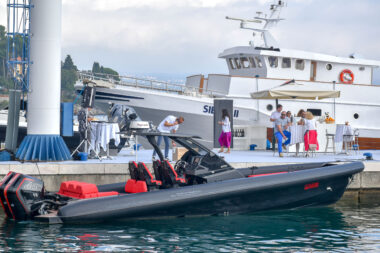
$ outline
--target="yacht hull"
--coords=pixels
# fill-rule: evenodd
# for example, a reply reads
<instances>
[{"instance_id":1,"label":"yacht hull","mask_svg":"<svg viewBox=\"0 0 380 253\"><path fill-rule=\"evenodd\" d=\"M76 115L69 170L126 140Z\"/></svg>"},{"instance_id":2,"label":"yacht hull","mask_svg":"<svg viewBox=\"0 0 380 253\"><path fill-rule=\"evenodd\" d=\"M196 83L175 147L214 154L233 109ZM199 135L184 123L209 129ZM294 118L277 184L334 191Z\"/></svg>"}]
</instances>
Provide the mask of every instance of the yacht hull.
<instances>
[{"instance_id":1,"label":"yacht hull","mask_svg":"<svg viewBox=\"0 0 380 253\"><path fill-rule=\"evenodd\" d=\"M168 115L182 115L185 119L185 123L180 126L179 133L197 134L204 139L203 143L209 147L213 147L213 98L206 96L192 96L190 95L151 90L137 87L119 86L111 89L98 87L96 91L100 91L101 95L96 97L97 104L106 109L110 102L124 104L133 107L142 119L150 121L157 125ZM373 98L380 88L376 87L366 86L361 87L360 93L370 94L368 98L365 102L359 103L354 101L364 101L362 96L354 98L347 93L349 88L354 89L358 89L355 86L347 87L343 85L337 86L342 89L342 97L338 99L312 100L279 100L285 110L290 110L294 115L301 109L320 109L323 117L325 112L329 112L336 120L336 122L341 124L349 121L352 127L360 129L360 137L371 138L372 141L380 138L380 119L372 117L380 111L377 100ZM273 127L269 121L269 117L275 106L275 100L257 100L238 98L234 98L234 125L244 125L266 127ZM267 80L260 80L259 87L269 87L281 84L274 81L268 83ZM321 84L320 88L324 88L328 89L327 84ZM355 113L359 115L358 119L353 118ZM321 139L320 144L326 141ZM371 148L380 148L372 145ZM81 85L76 88L80 89Z\"/></svg>"}]
</instances>

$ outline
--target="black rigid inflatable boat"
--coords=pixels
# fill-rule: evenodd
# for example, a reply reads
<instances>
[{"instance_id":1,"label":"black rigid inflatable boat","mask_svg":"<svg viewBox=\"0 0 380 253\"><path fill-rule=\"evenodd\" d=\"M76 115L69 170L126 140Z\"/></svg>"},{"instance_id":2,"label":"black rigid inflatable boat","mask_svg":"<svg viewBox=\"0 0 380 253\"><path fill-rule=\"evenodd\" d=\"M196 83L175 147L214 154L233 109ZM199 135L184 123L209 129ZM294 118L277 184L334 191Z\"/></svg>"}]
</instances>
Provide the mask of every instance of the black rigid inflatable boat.
<instances>
[{"instance_id":1,"label":"black rigid inflatable boat","mask_svg":"<svg viewBox=\"0 0 380 253\"><path fill-rule=\"evenodd\" d=\"M310 163L235 169L223 159L196 141L194 137L183 135L152 132L145 132L138 135L144 136L157 152L160 158L153 162L154 177L144 163L130 162L128 166L131 178L126 182L96 186L88 183L73 181L62 182L60 190L55 193L45 191L43 181L26 175L10 172L0 183L0 196L3 207L7 216L16 220L23 220L34 219L40 221L52 223L76 223L137 218L180 217L202 215L224 215L253 212L262 210L322 205L327 205L335 202L340 199L354 174L361 172L364 168L364 164L360 162L351 162L342 164L326 163ZM155 139L159 135L167 136L178 144L186 148L187 152L183 156L174 166L164 159Z\"/></svg>"}]
</instances>

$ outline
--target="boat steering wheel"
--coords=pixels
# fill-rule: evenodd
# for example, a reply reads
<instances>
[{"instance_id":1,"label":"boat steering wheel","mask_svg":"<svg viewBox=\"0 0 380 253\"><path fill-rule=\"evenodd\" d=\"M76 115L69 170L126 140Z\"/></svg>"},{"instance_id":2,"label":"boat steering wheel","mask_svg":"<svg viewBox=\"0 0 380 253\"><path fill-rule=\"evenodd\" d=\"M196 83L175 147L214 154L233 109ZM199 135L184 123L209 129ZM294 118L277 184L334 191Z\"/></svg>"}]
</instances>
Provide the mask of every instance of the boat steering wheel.
<instances>
[{"instance_id":1,"label":"boat steering wheel","mask_svg":"<svg viewBox=\"0 0 380 253\"><path fill-rule=\"evenodd\" d=\"M179 160L175 163L174 168L175 170L178 174L183 175L185 173L186 169L189 165L186 161L180 160Z\"/></svg>"}]
</instances>

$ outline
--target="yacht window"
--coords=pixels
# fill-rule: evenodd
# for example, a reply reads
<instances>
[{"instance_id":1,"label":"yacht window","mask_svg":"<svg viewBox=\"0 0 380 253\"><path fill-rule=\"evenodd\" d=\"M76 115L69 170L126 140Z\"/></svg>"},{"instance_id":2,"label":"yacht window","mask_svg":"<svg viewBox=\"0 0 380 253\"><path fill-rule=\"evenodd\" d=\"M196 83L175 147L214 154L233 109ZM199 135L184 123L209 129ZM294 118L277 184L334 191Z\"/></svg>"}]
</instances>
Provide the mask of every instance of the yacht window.
<instances>
[{"instance_id":1,"label":"yacht window","mask_svg":"<svg viewBox=\"0 0 380 253\"><path fill-rule=\"evenodd\" d=\"M366 67L363 66L359 67L360 72L361 71L364 71L366 69L364 68Z\"/></svg>"},{"instance_id":2,"label":"yacht window","mask_svg":"<svg viewBox=\"0 0 380 253\"><path fill-rule=\"evenodd\" d=\"M256 68L256 64L253 58L251 57L249 57L249 60L251 68Z\"/></svg>"},{"instance_id":3,"label":"yacht window","mask_svg":"<svg viewBox=\"0 0 380 253\"><path fill-rule=\"evenodd\" d=\"M237 69L241 69L241 64L239 58L234 58L234 59L236 66Z\"/></svg>"},{"instance_id":4,"label":"yacht window","mask_svg":"<svg viewBox=\"0 0 380 253\"><path fill-rule=\"evenodd\" d=\"M240 60L243 68L249 68L250 66L250 65L249 61L247 57L241 57Z\"/></svg>"},{"instance_id":5,"label":"yacht window","mask_svg":"<svg viewBox=\"0 0 380 253\"><path fill-rule=\"evenodd\" d=\"M289 58L283 58L282 61L282 68L291 68L291 59Z\"/></svg>"},{"instance_id":6,"label":"yacht window","mask_svg":"<svg viewBox=\"0 0 380 253\"><path fill-rule=\"evenodd\" d=\"M278 58L276 57L270 56L268 57L269 65L269 66L273 68L277 68L278 66Z\"/></svg>"},{"instance_id":7,"label":"yacht window","mask_svg":"<svg viewBox=\"0 0 380 253\"><path fill-rule=\"evenodd\" d=\"M232 69L236 69L235 63L234 62L232 58L229 58L228 60L230 65Z\"/></svg>"},{"instance_id":8,"label":"yacht window","mask_svg":"<svg viewBox=\"0 0 380 253\"><path fill-rule=\"evenodd\" d=\"M330 64L326 64L326 68L327 70L331 70L332 68L332 64L328 63Z\"/></svg>"},{"instance_id":9,"label":"yacht window","mask_svg":"<svg viewBox=\"0 0 380 253\"><path fill-rule=\"evenodd\" d=\"M299 59L297 60L296 61L295 68L299 70L304 70L305 64L304 60Z\"/></svg>"},{"instance_id":10,"label":"yacht window","mask_svg":"<svg viewBox=\"0 0 380 253\"><path fill-rule=\"evenodd\" d=\"M314 116L321 116L322 114L322 110L320 109L309 109L308 107L307 111L311 112Z\"/></svg>"},{"instance_id":11,"label":"yacht window","mask_svg":"<svg viewBox=\"0 0 380 253\"><path fill-rule=\"evenodd\" d=\"M260 58L256 56L255 59L258 67L260 68L264 67L263 66L262 62Z\"/></svg>"}]
</instances>

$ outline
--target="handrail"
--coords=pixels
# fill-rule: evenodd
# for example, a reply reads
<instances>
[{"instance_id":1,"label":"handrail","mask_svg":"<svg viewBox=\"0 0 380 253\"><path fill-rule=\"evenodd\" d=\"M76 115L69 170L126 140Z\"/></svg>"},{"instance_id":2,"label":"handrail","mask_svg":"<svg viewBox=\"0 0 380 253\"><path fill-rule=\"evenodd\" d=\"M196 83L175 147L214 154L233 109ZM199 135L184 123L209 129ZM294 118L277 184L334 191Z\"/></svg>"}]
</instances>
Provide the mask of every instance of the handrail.
<instances>
[{"instance_id":1,"label":"handrail","mask_svg":"<svg viewBox=\"0 0 380 253\"><path fill-rule=\"evenodd\" d=\"M189 87L182 84L171 83L167 82L150 79L141 78L129 76L114 75L110 74L98 73L79 71L79 80L87 79L94 80L101 80L109 83L114 85L118 85L125 86L155 90L165 91L169 93L185 94L200 97L216 97L221 94L219 92L206 89L199 93L199 87ZM115 78L119 78L121 80L115 80Z\"/></svg>"},{"instance_id":2,"label":"handrail","mask_svg":"<svg viewBox=\"0 0 380 253\"><path fill-rule=\"evenodd\" d=\"M208 74L208 76L219 76L236 77L241 78L258 79L277 80L284 81L288 81L292 79L286 78L278 78L264 77L258 76L260 77L252 76L242 76L238 75L220 74ZM350 86L356 86L354 85L361 86L371 86L380 87L380 84L370 83L372 84L361 84L357 83L347 84L339 82L336 82L336 84L342 84ZM316 81L297 79L293 79L297 82L310 82L314 83L314 82L318 83L327 84L333 84L333 82L331 80L330 82L326 81Z\"/></svg>"}]
</instances>

